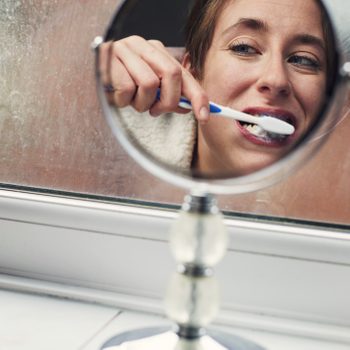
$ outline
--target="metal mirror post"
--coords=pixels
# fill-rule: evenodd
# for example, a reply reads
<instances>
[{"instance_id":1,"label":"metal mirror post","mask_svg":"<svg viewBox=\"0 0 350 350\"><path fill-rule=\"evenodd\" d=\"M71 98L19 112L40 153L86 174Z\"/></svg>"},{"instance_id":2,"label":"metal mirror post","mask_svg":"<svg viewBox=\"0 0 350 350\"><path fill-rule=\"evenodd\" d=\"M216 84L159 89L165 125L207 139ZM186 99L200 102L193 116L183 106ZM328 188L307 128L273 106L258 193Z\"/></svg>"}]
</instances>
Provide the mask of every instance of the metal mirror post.
<instances>
[{"instance_id":1,"label":"metal mirror post","mask_svg":"<svg viewBox=\"0 0 350 350\"><path fill-rule=\"evenodd\" d=\"M104 345L103 349L118 349L120 344L141 349L155 348L188 349L261 349L258 345L229 334L204 330L217 312L219 298L212 269L224 255L227 243L226 230L212 194L238 194L256 190L276 182L309 158L325 140L331 126L335 124L344 100L350 70L327 9L332 6L330 2L296 0L292 3L288 0L272 2L265 0L203 0L193 1L194 6L188 21L186 52L181 65L159 41L150 41L135 35L122 40L126 34L143 34L130 28L130 23L139 23L137 10L141 10L145 2L131 0L122 2L103 39L98 37L93 44L96 54L97 89L105 115L115 135L131 156L154 175L190 190L190 195L186 197L178 220L173 227L170 242L172 252L178 264L178 270L173 277L166 298L166 311L170 319L178 325L174 332L164 328L139 330L118 335ZM177 10L168 8L169 19L159 10L164 2L155 0L151 14L156 17L162 16L162 26L170 25L174 33L179 33L182 22L177 27L171 19L179 9L179 3L174 4ZM217 104L227 106L234 115L245 116L239 120L232 121L223 116L216 118ZM259 124L266 116L279 126L288 126L293 129L290 134L280 129L272 131ZM201 115L201 103L208 98L214 102L210 117ZM184 98L189 100L195 113L183 117L188 105ZM162 28L160 37L152 31L152 38L165 40L162 35L170 28ZM153 137L157 139L156 147L148 147ZM142 12L143 23L152 23L147 21L147 13ZM181 154L171 152L181 149ZM288 16L292 10L295 16Z\"/></svg>"}]
</instances>

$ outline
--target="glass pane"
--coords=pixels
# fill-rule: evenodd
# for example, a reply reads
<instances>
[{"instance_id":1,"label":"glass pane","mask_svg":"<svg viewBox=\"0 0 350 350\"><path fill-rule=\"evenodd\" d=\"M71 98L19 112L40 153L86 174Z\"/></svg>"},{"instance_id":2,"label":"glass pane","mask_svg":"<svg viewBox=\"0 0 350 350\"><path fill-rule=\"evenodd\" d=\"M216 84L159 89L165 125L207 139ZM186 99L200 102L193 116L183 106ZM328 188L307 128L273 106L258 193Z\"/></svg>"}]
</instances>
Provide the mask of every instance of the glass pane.
<instances>
[{"instance_id":1,"label":"glass pane","mask_svg":"<svg viewBox=\"0 0 350 350\"><path fill-rule=\"evenodd\" d=\"M5 184L106 197L175 204L182 202L184 191L160 181L147 173L125 154L112 135L101 112L95 91L94 56L90 49L90 44L95 36L103 32L119 1L112 0L82 0L78 1L64 0L2 0L0 6L0 75L0 128L1 138L0 157L1 161L0 182ZM350 171L350 158L346 155L350 145L350 123L347 117L339 125L327 144L315 159L297 173L279 185L252 194L237 196L220 196L220 204L224 210L245 213L345 224L350 224L350 183L347 178Z\"/></svg>"}]
</instances>

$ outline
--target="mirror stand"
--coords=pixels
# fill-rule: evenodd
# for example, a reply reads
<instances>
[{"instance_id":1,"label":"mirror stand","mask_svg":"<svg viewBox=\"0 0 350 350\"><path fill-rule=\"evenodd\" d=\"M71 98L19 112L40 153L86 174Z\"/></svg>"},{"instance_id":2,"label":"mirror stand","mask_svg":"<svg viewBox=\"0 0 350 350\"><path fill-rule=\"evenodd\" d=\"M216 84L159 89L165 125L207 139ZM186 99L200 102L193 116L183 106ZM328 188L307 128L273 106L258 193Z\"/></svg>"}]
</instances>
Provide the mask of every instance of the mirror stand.
<instances>
[{"instance_id":1,"label":"mirror stand","mask_svg":"<svg viewBox=\"0 0 350 350\"><path fill-rule=\"evenodd\" d=\"M227 333L205 329L215 316L219 305L219 291L218 284L213 274L213 268L224 256L227 248L228 238L227 231L221 214L212 195L205 193L193 193L186 197L178 218L173 225L170 238L170 247L177 264L177 270L171 278L165 300L165 308L167 316L177 325L174 332L165 327L159 328L149 328L131 331L115 336L102 346L103 350L124 350L128 349L149 350L161 349L182 350L263 350L260 346L244 339Z\"/></svg>"}]
</instances>

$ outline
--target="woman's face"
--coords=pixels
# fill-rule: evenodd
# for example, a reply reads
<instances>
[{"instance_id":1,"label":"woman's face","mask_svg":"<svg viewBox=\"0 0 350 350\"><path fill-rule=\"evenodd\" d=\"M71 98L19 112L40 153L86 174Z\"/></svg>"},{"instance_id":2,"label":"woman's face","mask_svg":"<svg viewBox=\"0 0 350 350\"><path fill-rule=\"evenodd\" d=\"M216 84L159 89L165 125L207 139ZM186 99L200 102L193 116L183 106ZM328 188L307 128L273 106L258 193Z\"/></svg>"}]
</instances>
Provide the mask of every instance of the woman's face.
<instances>
[{"instance_id":1,"label":"woman's face","mask_svg":"<svg viewBox=\"0 0 350 350\"><path fill-rule=\"evenodd\" d=\"M316 1L294 0L229 0L218 17L211 46L207 53L201 83L212 101L254 115L267 115L283 119L293 124L296 130L292 136L285 138L272 138L268 135L256 135L258 131L253 126L243 125L238 122L213 116L207 124L199 126L198 141L198 156L196 168L207 173L229 172L234 175L243 175L259 169L274 162L287 152L300 136L304 134L316 116L325 93L326 83L326 58L321 13Z\"/></svg>"}]
</instances>

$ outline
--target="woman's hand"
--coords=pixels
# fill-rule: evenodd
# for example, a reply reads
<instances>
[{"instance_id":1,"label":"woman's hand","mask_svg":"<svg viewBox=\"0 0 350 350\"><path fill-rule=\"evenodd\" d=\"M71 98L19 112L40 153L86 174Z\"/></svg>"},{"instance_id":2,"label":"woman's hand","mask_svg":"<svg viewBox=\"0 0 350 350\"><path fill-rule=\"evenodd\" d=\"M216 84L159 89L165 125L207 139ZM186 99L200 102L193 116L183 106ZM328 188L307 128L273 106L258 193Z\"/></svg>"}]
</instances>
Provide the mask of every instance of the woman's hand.
<instances>
[{"instance_id":1,"label":"woman's hand","mask_svg":"<svg viewBox=\"0 0 350 350\"><path fill-rule=\"evenodd\" d=\"M99 48L99 66L102 82L106 88L109 103L122 107L130 105L139 112L149 111L152 116L157 116L163 113L171 112L184 113L189 111L178 107L181 94L191 100L194 113L199 122L206 122L209 117L208 105L209 103L207 95L200 85L188 70L183 67L167 50L161 42L154 40L146 40L138 36L132 36L113 42L102 43ZM157 91L160 87L161 93L160 100L156 99Z\"/></svg>"}]
</instances>

